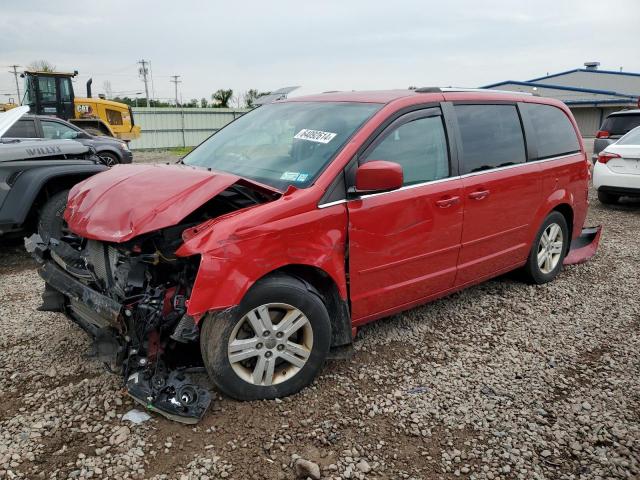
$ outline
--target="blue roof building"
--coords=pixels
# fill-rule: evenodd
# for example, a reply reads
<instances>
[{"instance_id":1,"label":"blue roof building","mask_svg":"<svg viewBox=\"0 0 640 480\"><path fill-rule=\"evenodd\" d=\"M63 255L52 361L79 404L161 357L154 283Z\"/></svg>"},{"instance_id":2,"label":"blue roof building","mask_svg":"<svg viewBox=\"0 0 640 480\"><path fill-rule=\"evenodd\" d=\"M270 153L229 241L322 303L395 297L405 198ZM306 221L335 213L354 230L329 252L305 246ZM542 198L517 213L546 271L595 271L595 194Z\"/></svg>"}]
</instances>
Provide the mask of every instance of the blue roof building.
<instances>
[{"instance_id":1,"label":"blue roof building","mask_svg":"<svg viewBox=\"0 0 640 480\"><path fill-rule=\"evenodd\" d=\"M587 62L584 68L575 69L540 77L525 81L508 80L481 87L495 89L533 93L561 100L569 106L573 113L584 137L593 137L603 120L609 113L624 109L639 107L640 87L640 73L618 71L600 70L598 62Z\"/></svg>"}]
</instances>

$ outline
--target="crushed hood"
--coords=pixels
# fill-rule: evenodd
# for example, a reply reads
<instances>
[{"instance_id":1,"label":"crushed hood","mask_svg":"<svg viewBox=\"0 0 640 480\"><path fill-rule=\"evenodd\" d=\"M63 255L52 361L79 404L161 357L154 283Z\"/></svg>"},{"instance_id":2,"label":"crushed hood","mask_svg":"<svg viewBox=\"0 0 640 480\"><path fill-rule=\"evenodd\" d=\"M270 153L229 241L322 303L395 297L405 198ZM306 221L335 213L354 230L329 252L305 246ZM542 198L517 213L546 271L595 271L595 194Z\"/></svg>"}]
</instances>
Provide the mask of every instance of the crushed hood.
<instances>
[{"instance_id":1,"label":"crushed hood","mask_svg":"<svg viewBox=\"0 0 640 480\"><path fill-rule=\"evenodd\" d=\"M226 173L214 172L183 165L117 165L109 170L91 177L71 189L64 217L73 232L84 237L109 242L123 242L142 234L177 224L195 210L230 186L239 181L240 177Z\"/></svg>"}]
</instances>

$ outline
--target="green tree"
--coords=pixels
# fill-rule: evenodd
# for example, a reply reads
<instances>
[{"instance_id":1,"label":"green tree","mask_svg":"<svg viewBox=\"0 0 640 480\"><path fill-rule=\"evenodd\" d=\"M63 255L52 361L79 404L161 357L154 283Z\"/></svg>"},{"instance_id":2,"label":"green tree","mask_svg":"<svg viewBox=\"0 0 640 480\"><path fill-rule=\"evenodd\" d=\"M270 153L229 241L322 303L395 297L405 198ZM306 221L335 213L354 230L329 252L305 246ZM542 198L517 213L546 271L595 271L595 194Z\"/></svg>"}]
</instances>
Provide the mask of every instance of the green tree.
<instances>
[{"instance_id":1,"label":"green tree","mask_svg":"<svg viewBox=\"0 0 640 480\"><path fill-rule=\"evenodd\" d=\"M270 92L260 92L256 89L249 89L244 96L244 103L246 108L253 108L256 100L262 96L270 94Z\"/></svg>"},{"instance_id":2,"label":"green tree","mask_svg":"<svg viewBox=\"0 0 640 480\"><path fill-rule=\"evenodd\" d=\"M28 69L34 71L51 72L55 72L57 67L51 63L45 60L35 60L28 65Z\"/></svg>"},{"instance_id":3,"label":"green tree","mask_svg":"<svg viewBox=\"0 0 640 480\"><path fill-rule=\"evenodd\" d=\"M208 101L207 99L203 97L200 101L200 107L203 108L207 108L209 106Z\"/></svg>"},{"instance_id":4,"label":"green tree","mask_svg":"<svg viewBox=\"0 0 640 480\"><path fill-rule=\"evenodd\" d=\"M233 96L233 89L218 89L211 97L214 104L213 106L217 108L229 108L229 104Z\"/></svg>"}]
</instances>

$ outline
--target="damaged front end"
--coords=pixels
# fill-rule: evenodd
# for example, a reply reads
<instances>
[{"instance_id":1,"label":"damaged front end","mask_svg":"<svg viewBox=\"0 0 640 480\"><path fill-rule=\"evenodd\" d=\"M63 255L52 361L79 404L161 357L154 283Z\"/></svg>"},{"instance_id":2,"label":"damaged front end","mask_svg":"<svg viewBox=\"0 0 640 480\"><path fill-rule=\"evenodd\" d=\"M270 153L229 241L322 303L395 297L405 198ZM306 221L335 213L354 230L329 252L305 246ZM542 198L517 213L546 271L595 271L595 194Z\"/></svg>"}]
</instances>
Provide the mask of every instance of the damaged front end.
<instances>
[{"instance_id":1,"label":"damaged front end","mask_svg":"<svg viewBox=\"0 0 640 480\"><path fill-rule=\"evenodd\" d=\"M185 423L199 422L211 402L211 394L190 378L190 373L203 370L199 347L199 330L196 319L187 314L187 305L200 263L200 256L180 257L174 254L183 242L182 232L212 218L267 201L274 197L256 193L249 194L234 185L207 202L176 225L140 235L121 243L84 238L73 234L45 242L36 234L25 240L25 245L40 264L39 273L46 283L41 310L63 312L88 333L94 339L90 356L102 362L113 372L121 373L129 394L138 402L168 418Z\"/></svg>"}]
</instances>

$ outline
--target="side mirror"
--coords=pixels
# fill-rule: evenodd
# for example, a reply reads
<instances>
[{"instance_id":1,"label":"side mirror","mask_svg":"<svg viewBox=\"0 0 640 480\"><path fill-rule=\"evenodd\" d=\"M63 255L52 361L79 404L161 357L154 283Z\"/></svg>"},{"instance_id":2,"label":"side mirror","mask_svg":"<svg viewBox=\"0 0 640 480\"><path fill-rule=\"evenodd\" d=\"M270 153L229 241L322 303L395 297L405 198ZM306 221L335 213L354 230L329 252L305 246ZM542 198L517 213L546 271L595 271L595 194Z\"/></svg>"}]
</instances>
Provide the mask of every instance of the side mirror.
<instances>
[{"instance_id":1,"label":"side mirror","mask_svg":"<svg viewBox=\"0 0 640 480\"><path fill-rule=\"evenodd\" d=\"M403 184L403 173L402 166L394 162L379 160L373 160L360 165L356 171L356 182L355 191L359 193L373 193L394 190L400 188Z\"/></svg>"},{"instance_id":2,"label":"side mirror","mask_svg":"<svg viewBox=\"0 0 640 480\"><path fill-rule=\"evenodd\" d=\"M73 138L80 139L88 139L92 138L90 134L84 131L79 131L75 137Z\"/></svg>"}]
</instances>

